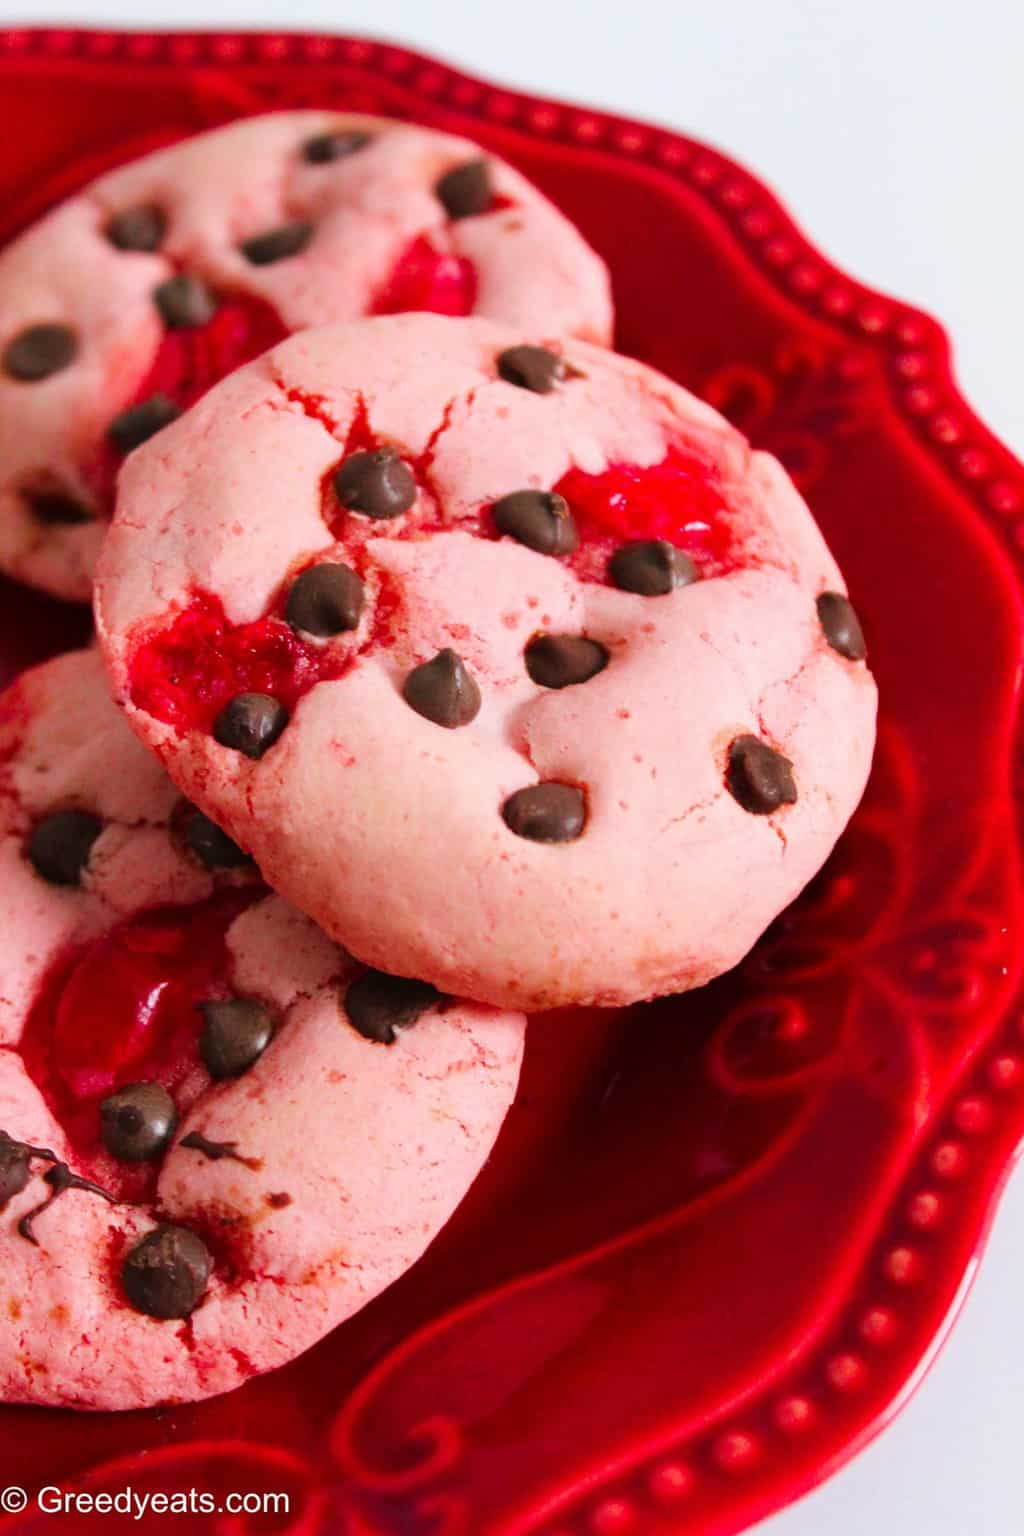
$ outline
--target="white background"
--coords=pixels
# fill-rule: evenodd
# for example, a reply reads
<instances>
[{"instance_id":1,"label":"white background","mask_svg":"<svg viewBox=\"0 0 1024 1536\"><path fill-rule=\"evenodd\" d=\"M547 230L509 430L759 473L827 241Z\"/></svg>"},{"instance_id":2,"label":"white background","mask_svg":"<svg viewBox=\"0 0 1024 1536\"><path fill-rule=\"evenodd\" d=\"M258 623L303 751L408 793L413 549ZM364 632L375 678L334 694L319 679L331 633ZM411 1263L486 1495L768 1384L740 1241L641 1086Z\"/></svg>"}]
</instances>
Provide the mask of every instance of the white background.
<instances>
[{"instance_id":1,"label":"white background","mask_svg":"<svg viewBox=\"0 0 1024 1536\"><path fill-rule=\"evenodd\" d=\"M614 0L221 0L199 5L193 0L0 0L0 22L110 22L133 26L279 26L385 35L435 52L485 77L675 125L731 152L770 182L820 246L867 283L918 304L944 320L953 335L961 382L976 408L1019 454L1024 454L1024 310L1018 296L1024 264L1024 7L1019 0L844 0ZM1024 1536L1021 1430L1024 1412L1024 1175L1010 1184L982 1272L953 1338L917 1397L885 1435L830 1484L760 1528L766 1536Z\"/></svg>"}]
</instances>

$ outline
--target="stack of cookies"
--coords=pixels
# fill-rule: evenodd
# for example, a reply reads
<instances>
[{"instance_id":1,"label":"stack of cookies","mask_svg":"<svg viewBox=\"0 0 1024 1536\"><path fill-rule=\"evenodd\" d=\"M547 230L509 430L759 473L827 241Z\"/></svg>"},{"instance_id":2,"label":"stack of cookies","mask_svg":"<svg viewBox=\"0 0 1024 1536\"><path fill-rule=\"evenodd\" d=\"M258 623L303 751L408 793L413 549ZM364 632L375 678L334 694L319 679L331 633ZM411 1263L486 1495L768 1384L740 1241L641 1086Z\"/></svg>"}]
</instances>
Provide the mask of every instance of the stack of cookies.
<instances>
[{"instance_id":1,"label":"stack of cookies","mask_svg":"<svg viewBox=\"0 0 1024 1536\"><path fill-rule=\"evenodd\" d=\"M450 1216L489 1154L516 1090L527 1014L575 1004L618 1006L700 985L734 965L823 863L862 794L873 750L876 695L856 614L814 519L780 466L678 385L609 349L613 317L605 267L569 222L512 168L460 138L382 120L316 112L257 117L177 145L98 180L0 253L0 568L44 592L94 603L98 644L25 673L0 701L0 913L8 933L0 1008L0 1397L100 1410L204 1398L291 1359L413 1264Z\"/></svg>"}]
</instances>

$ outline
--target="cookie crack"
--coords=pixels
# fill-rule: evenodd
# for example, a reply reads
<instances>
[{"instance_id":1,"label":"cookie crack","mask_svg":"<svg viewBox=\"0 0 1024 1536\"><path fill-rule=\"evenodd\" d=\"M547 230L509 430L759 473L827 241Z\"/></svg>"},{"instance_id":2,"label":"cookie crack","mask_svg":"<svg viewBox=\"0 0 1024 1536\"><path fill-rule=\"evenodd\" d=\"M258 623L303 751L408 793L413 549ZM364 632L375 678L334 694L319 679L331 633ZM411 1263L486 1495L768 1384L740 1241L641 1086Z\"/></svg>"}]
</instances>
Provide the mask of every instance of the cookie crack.
<instances>
[{"instance_id":1,"label":"cookie crack","mask_svg":"<svg viewBox=\"0 0 1024 1536\"><path fill-rule=\"evenodd\" d=\"M271 380L279 395L281 404L275 404L272 399L267 402L273 409L286 409L290 406L298 406L306 418L320 424L333 440L339 441L340 423L327 409L327 398L289 382L278 365L271 359L269 365Z\"/></svg>"},{"instance_id":2,"label":"cookie crack","mask_svg":"<svg viewBox=\"0 0 1024 1536\"><path fill-rule=\"evenodd\" d=\"M786 677L772 681L758 696L754 706L754 712L759 728L767 739L775 739L764 718L765 702L769 695L777 690L787 691L809 670L816 660L816 653L812 652Z\"/></svg>"}]
</instances>

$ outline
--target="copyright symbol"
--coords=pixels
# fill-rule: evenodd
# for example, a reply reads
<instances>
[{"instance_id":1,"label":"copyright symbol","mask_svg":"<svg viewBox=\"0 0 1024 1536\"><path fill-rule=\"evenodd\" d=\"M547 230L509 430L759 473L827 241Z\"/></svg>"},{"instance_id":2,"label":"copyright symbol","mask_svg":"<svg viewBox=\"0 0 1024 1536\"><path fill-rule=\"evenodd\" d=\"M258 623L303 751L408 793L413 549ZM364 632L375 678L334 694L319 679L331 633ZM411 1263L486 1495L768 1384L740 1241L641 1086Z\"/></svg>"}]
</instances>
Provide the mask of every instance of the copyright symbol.
<instances>
[{"instance_id":1,"label":"copyright symbol","mask_svg":"<svg viewBox=\"0 0 1024 1536\"><path fill-rule=\"evenodd\" d=\"M16 1513L24 1511L28 1503L28 1494L24 1489L14 1486L4 1488L0 1494L0 1509L7 1513Z\"/></svg>"}]
</instances>

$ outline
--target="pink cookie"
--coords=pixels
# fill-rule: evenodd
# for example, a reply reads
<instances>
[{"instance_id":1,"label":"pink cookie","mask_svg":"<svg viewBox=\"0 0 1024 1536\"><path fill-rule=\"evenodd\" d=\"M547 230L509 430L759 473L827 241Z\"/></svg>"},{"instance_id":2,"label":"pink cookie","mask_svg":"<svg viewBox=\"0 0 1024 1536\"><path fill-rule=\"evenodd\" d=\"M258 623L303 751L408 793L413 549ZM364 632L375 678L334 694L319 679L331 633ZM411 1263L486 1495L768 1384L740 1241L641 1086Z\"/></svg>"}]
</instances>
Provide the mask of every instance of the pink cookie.
<instances>
[{"instance_id":1,"label":"pink cookie","mask_svg":"<svg viewBox=\"0 0 1024 1536\"><path fill-rule=\"evenodd\" d=\"M452 1213L487 1157L515 1091L523 1044L523 1018L439 998L429 987L363 971L305 918L267 890L238 848L180 797L109 701L98 654L79 652L28 673L0 700L0 912L6 937L0 1030L0 1399L96 1409L130 1408L206 1397L289 1360L371 1299L416 1260Z\"/></svg>"},{"instance_id":2,"label":"pink cookie","mask_svg":"<svg viewBox=\"0 0 1024 1536\"><path fill-rule=\"evenodd\" d=\"M534 1009L572 1003L617 1004L698 985L733 965L821 865L861 796L872 755L876 701L860 631L837 569L808 510L774 458L756 452L711 409L642 365L575 341L556 353L490 322L406 316L332 327L298 336L234 375L128 465L98 580L97 619L119 699L181 787L256 855L267 881L365 960L495 1004Z\"/></svg>"},{"instance_id":3,"label":"pink cookie","mask_svg":"<svg viewBox=\"0 0 1024 1536\"><path fill-rule=\"evenodd\" d=\"M430 130L362 116L304 112L259 116L183 142L105 176L29 229L0 258L0 569L60 596L86 600L121 458L232 369L297 329L371 313L422 309L489 316L544 334L576 334L603 344L611 338L611 306L606 268L570 223L523 177L470 142Z\"/></svg>"}]
</instances>

